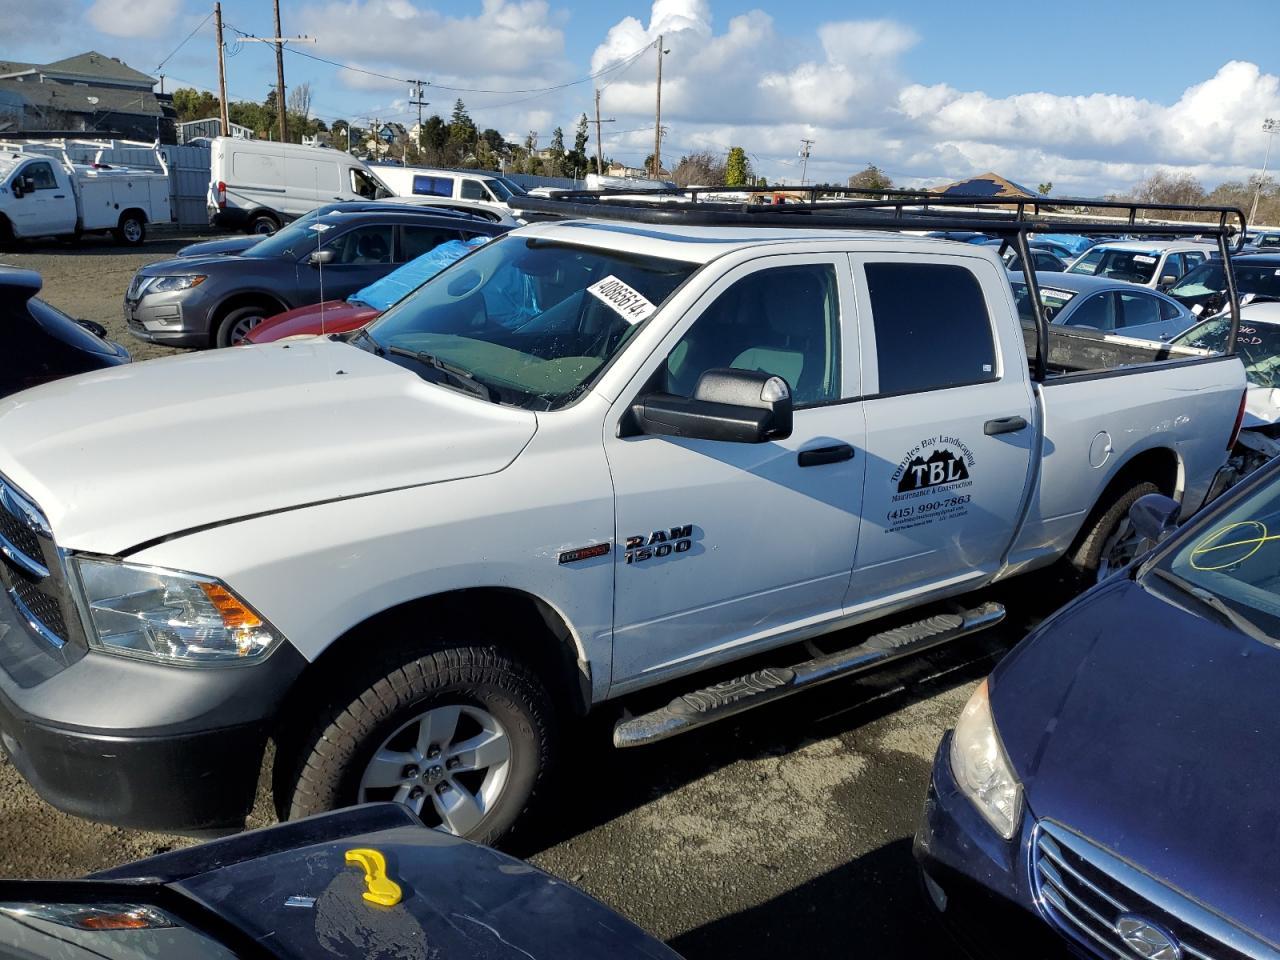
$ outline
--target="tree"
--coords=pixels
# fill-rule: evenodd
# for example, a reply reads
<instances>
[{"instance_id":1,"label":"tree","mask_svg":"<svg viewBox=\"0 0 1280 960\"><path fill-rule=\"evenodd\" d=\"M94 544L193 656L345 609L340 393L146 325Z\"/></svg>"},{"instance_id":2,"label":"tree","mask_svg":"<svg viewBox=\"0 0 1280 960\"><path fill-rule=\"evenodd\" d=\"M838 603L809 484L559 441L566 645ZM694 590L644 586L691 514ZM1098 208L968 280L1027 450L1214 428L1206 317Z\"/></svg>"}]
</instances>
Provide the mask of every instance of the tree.
<instances>
[{"instance_id":1,"label":"tree","mask_svg":"<svg viewBox=\"0 0 1280 960\"><path fill-rule=\"evenodd\" d=\"M179 88L173 91L173 103L178 122L186 122L220 116L220 105L217 97L206 91L198 91L192 88Z\"/></svg>"},{"instance_id":2,"label":"tree","mask_svg":"<svg viewBox=\"0 0 1280 960\"><path fill-rule=\"evenodd\" d=\"M1037 190L1039 194L1046 196L1050 194L1053 188L1053 182L1046 182L1038 184Z\"/></svg>"},{"instance_id":3,"label":"tree","mask_svg":"<svg viewBox=\"0 0 1280 960\"><path fill-rule=\"evenodd\" d=\"M312 102L312 88L310 82L303 82L292 87L289 91L287 97L287 108L289 113L296 114L305 121L309 120Z\"/></svg>"},{"instance_id":4,"label":"tree","mask_svg":"<svg viewBox=\"0 0 1280 960\"><path fill-rule=\"evenodd\" d=\"M750 163L743 148L739 146L730 146L726 162L724 182L726 186L747 186L751 181L752 175Z\"/></svg>"},{"instance_id":5,"label":"tree","mask_svg":"<svg viewBox=\"0 0 1280 960\"><path fill-rule=\"evenodd\" d=\"M575 130L573 150L567 155L567 164L574 172L574 177L578 176L578 171L588 169L589 165L587 154L587 148L589 140L588 121L584 112L578 120Z\"/></svg>"},{"instance_id":6,"label":"tree","mask_svg":"<svg viewBox=\"0 0 1280 960\"><path fill-rule=\"evenodd\" d=\"M873 164L868 164L864 169L849 177L847 182L849 188L875 191L891 189L893 185L891 178Z\"/></svg>"},{"instance_id":7,"label":"tree","mask_svg":"<svg viewBox=\"0 0 1280 960\"><path fill-rule=\"evenodd\" d=\"M1127 199L1134 201L1156 204L1192 204L1203 203L1206 197L1206 193L1201 183L1190 173L1174 173L1158 169L1146 179L1135 186ZM1191 219L1194 214L1169 212L1167 219Z\"/></svg>"},{"instance_id":8,"label":"tree","mask_svg":"<svg viewBox=\"0 0 1280 960\"><path fill-rule=\"evenodd\" d=\"M722 186L725 182L725 162L708 151L699 151L682 157L672 172L672 179L679 187L698 186Z\"/></svg>"}]
</instances>

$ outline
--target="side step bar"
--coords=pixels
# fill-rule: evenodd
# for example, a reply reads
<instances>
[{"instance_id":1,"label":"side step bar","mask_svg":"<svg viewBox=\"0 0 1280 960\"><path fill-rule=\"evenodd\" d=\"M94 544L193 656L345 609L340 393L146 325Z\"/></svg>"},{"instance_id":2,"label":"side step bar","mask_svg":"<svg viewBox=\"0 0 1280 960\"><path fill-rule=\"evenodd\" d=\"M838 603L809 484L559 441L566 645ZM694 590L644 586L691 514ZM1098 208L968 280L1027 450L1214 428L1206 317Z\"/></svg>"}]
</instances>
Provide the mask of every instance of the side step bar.
<instances>
[{"instance_id":1,"label":"side step bar","mask_svg":"<svg viewBox=\"0 0 1280 960\"><path fill-rule=\"evenodd\" d=\"M1002 622L1006 612L1002 604L987 602L974 609L936 615L877 633L857 645L789 667L770 667L680 696L658 710L619 721L613 732L615 747L631 747L656 742L834 680L858 674L898 658L913 655Z\"/></svg>"}]
</instances>

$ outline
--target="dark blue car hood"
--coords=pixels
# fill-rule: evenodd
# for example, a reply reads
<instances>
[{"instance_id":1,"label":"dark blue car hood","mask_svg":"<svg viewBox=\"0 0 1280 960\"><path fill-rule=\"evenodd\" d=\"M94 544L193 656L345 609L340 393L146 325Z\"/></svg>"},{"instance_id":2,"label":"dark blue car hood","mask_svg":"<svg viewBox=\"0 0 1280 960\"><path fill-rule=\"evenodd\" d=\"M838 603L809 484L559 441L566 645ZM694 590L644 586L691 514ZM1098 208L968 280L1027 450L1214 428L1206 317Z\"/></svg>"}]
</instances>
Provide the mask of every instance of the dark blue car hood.
<instances>
[{"instance_id":1,"label":"dark blue car hood","mask_svg":"<svg viewBox=\"0 0 1280 960\"><path fill-rule=\"evenodd\" d=\"M997 669L991 679L992 708L1000 733L1035 817L1057 820L1274 943L1280 937L1280 651L1173 604L1163 595L1122 577L1076 602L1022 643Z\"/></svg>"}]
</instances>

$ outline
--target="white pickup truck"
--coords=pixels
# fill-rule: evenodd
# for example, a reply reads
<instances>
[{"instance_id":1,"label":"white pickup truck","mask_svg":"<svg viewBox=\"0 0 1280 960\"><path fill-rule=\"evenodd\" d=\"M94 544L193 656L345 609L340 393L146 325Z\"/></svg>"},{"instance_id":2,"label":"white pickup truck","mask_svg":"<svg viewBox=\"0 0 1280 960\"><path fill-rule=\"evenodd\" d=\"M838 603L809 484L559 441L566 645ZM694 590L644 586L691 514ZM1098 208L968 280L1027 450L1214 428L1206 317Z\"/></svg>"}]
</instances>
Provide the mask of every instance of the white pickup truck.
<instances>
[{"instance_id":1,"label":"white pickup truck","mask_svg":"<svg viewBox=\"0 0 1280 960\"><path fill-rule=\"evenodd\" d=\"M52 236L77 237L84 233L111 232L121 244L138 245L144 241L147 223L171 221L169 179L161 158L160 172L99 164L75 164L49 155L8 151L0 153L0 244L10 239Z\"/></svg>"},{"instance_id":2,"label":"white pickup truck","mask_svg":"<svg viewBox=\"0 0 1280 960\"><path fill-rule=\"evenodd\" d=\"M0 739L19 771L56 807L110 823L183 832L238 828L253 801L268 739L274 741L273 791L280 815L293 818L359 801L398 798L444 829L489 842L513 825L556 760L568 726L606 701L683 677L687 694L616 726L618 745L643 743L998 622L1004 611L989 602L968 610L954 599L988 583L1064 559L1089 577L1125 559L1126 508L1142 493L1160 490L1197 509L1227 454L1247 384L1238 358L1055 330L1041 380L1029 374L1027 339L1003 265L992 249L879 231L569 221L523 227L455 262L360 333L163 359L41 386L0 404ZM859 643L814 657L797 643L865 622ZM771 651L777 665L725 682L724 664Z\"/></svg>"}]
</instances>

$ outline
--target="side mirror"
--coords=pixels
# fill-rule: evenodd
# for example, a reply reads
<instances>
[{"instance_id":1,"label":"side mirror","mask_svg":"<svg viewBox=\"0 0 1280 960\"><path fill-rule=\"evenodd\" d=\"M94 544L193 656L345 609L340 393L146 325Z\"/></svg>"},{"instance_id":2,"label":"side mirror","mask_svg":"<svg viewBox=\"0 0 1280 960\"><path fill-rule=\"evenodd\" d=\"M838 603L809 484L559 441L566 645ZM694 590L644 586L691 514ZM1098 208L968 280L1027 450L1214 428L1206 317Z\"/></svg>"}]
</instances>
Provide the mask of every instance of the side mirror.
<instances>
[{"instance_id":1,"label":"side mirror","mask_svg":"<svg viewBox=\"0 0 1280 960\"><path fill-rule=\"evenodd\" d=\"M23 182L23 177L15 177L11 186L12 193L15 199L20 199L24 197Z\"/></svg>"},{"instance_id":2,"label":"side mirror","mask_svg":"<svg viewBox=\"0 0 1280 960\"><path fill-rule=\"evenodd\" d=\"M327 248L314 251L308 256L308 264L313 267L317 267L321 265L327 265L333 262L335 255L333 248Z\"/></svg>"},{"instance_id":3,"label":"side mirror","mask_svg":"<svg viewBox=\"0 0 1280 960\"><path fill-rule=\"evenodd\" d=\"M788 438L792 431L793 407L790 388L783 378L762 372L726 368L707 370L700 378L691 399L667 394L650 394L638 398L632 406L634 431L642 434L747 443L760 443Z\"/></svg>"},{"instance_id":4,"label":"side mirror","mask_svg":"<svg viewBox=\"0 0 1280 960\"><path fill-rule=\"evenodd\" d=\"M108 332L105 326L97 322L85 319L78 319L75 322L82 327L100 338L105 339L108 337Z\"/></svg>"},{"instance_id":5,"label":"side mirror","mask_svg":"<svg viewBox=\"0 0 1280 960\"><path fill-rule=\"evenodd\" d=\"M1178 278L1173 275L1163 275L1159 281L1159 285L1162 289L1173 286L1176 282Z\"/></svg>"},{"instance_id":6,"label":"side mirror","mask_svg":"<svg viewBox=\"0 0 1280 960\"><path fill-rule=\"evenodd\" d=\"M1129 509L1129 519L1135 531L1139 537L1153 544L1159 543L1177 528L1181 505L1175 500L1160 493L1153 493L1142 496Z\"/></svg>"}]
</instances>

